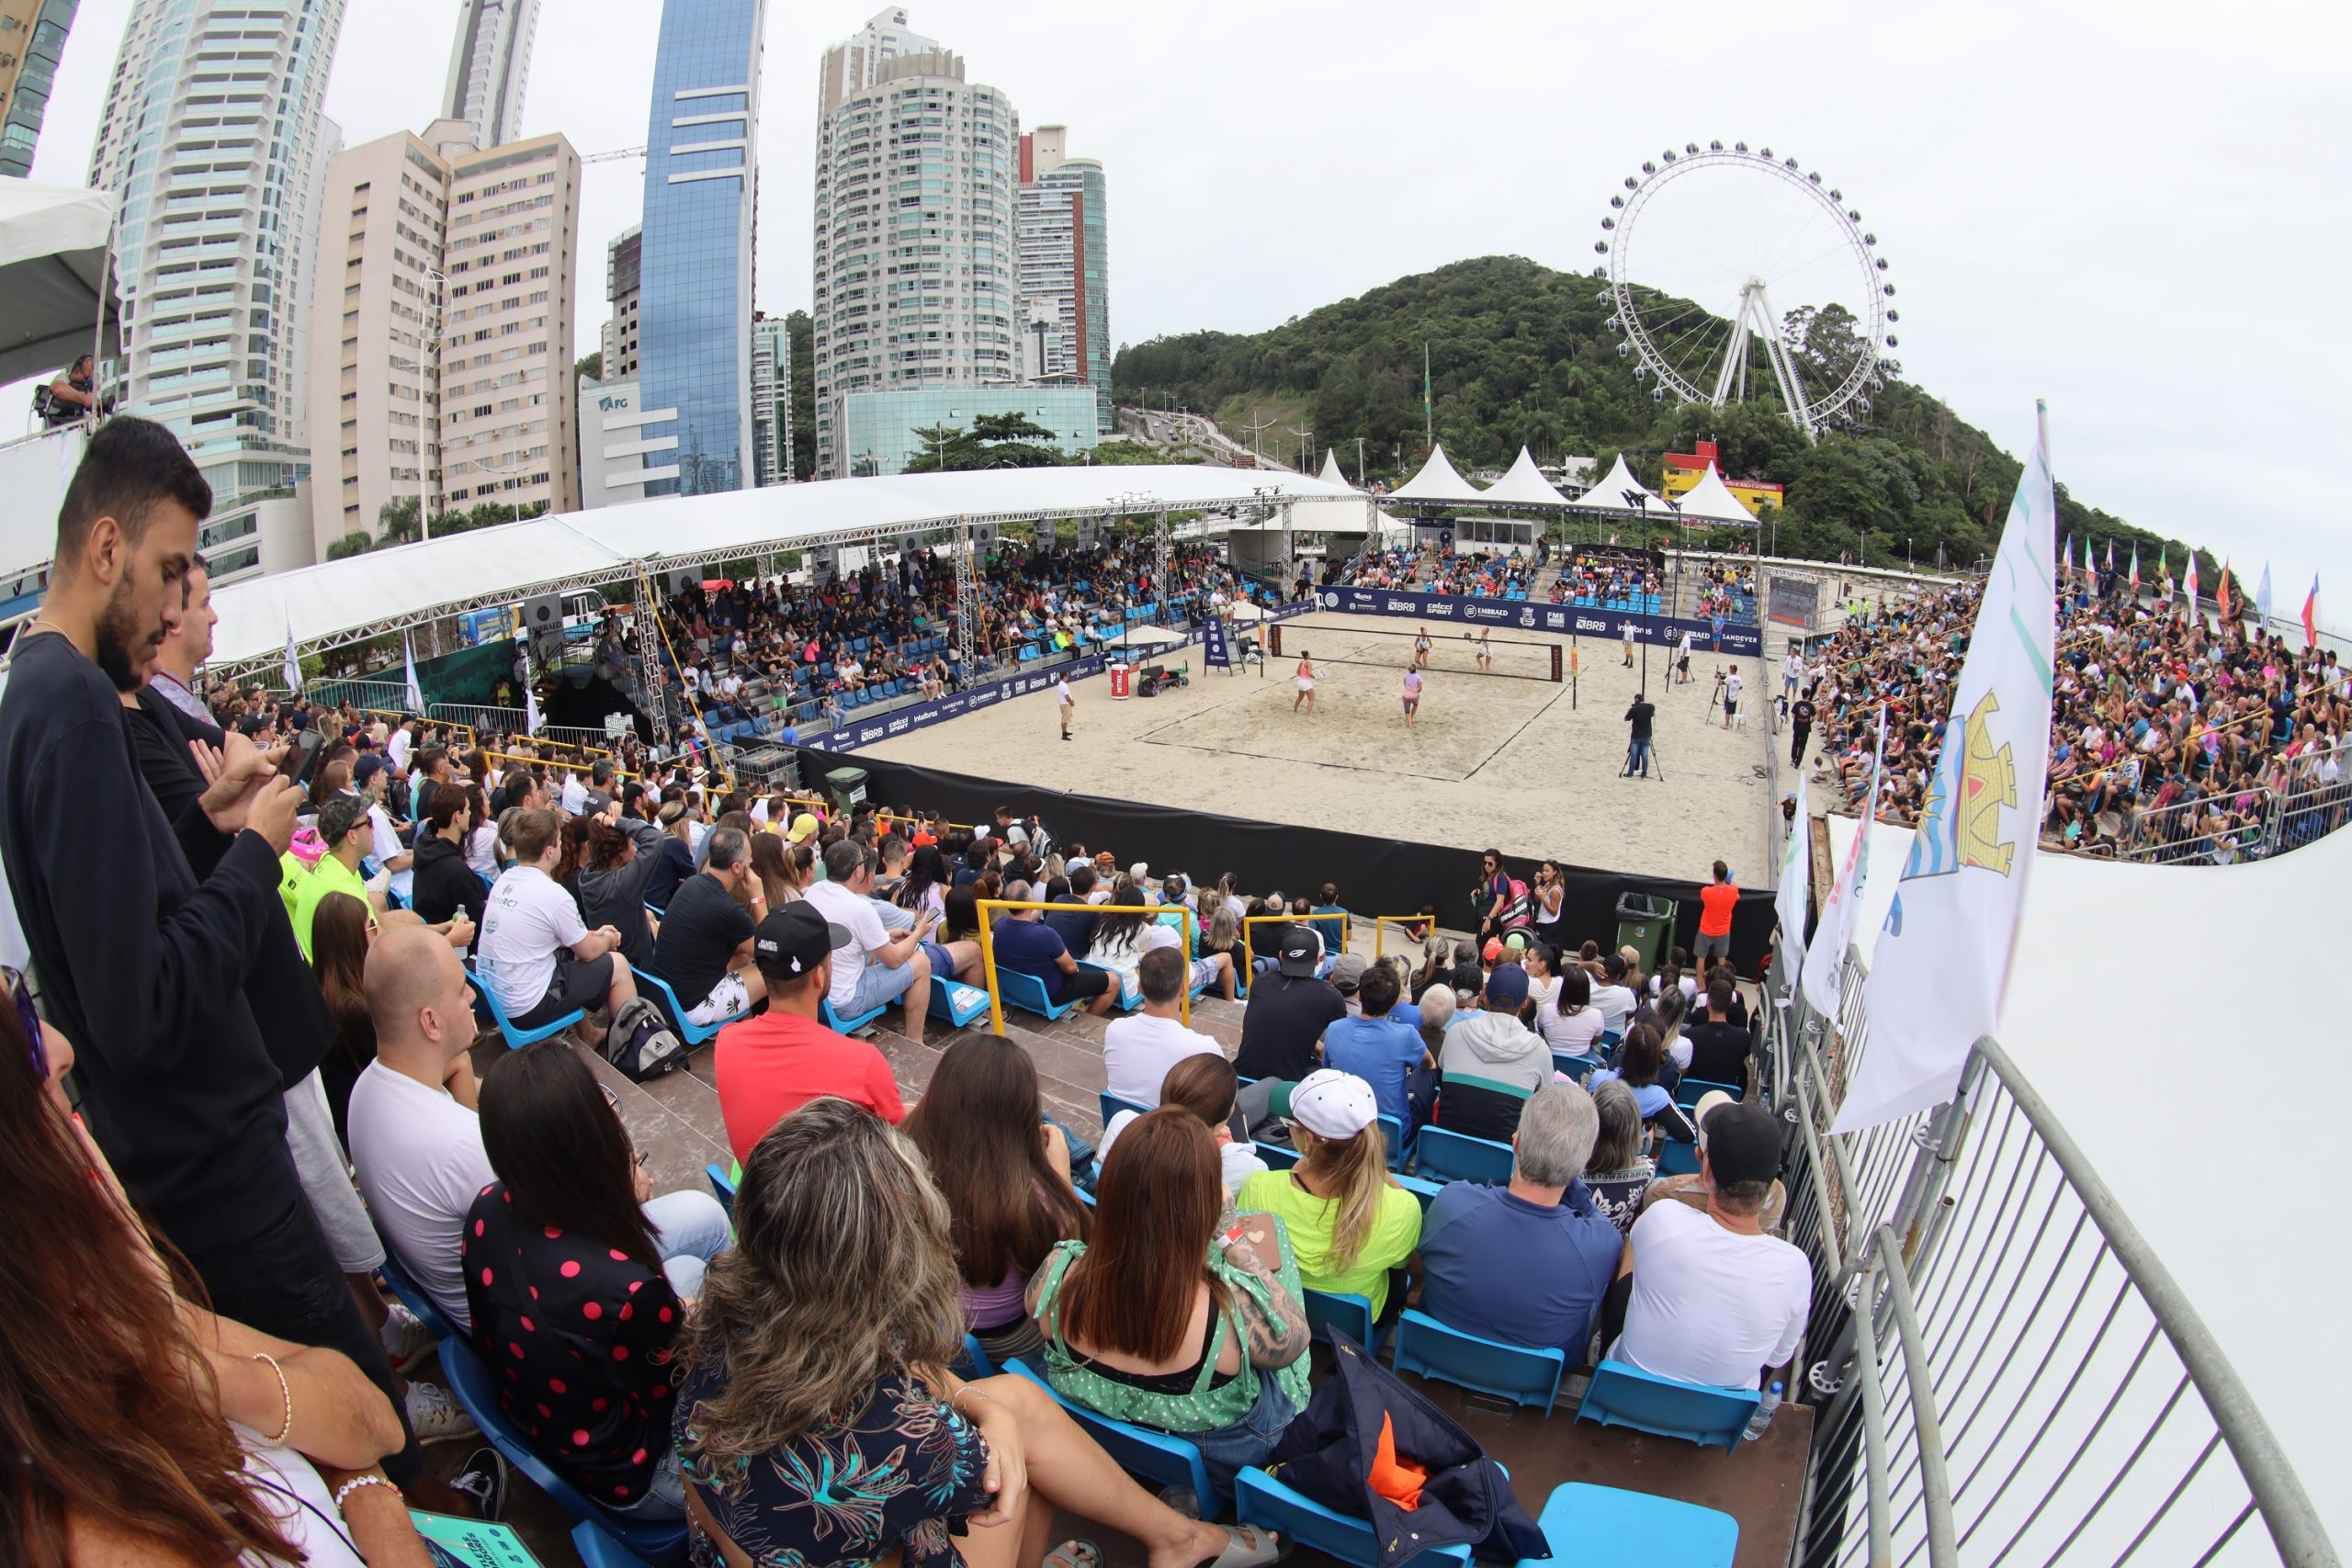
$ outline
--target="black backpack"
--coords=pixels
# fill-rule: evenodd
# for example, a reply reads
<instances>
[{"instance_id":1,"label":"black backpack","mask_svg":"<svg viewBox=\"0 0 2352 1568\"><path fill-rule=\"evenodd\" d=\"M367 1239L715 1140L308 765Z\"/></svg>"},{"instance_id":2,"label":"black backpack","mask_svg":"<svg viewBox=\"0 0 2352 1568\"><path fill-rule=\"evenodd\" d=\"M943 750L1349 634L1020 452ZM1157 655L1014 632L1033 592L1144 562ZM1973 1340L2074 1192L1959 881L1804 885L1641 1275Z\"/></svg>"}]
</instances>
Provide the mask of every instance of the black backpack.
<instances>
[{"instance_id":1,"label":"black backpack","mask_svg":"<svg viewBox=\"0 0 2352 1568\"><path fill-rule=\"evenodd\" d=\"M685 1064L687 1052L658 1006L642 996L624 1006L613 1018L603 1044L602 1055L633 1082L642 1082Z\"/></svg>"}]
</instances>

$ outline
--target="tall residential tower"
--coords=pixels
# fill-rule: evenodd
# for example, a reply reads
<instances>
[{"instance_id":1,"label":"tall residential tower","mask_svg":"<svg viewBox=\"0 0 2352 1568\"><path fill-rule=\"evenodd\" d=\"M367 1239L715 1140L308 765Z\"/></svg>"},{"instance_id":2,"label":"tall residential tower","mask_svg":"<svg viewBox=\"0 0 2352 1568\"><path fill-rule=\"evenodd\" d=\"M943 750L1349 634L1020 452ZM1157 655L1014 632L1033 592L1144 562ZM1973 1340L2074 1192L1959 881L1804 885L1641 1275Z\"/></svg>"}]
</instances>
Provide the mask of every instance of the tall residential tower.
<instances>
[{"instance_id":1,"label":"tall residential tower","mask_svg":"<svg viewBox=\"0 0 2352 1568\"><path fill-rule=\"evenodd\" d=\"M645 440L674 443L667 457L674 473L647 479L647 495L732 491L752 483L752 328L759 87L765 0L664 0L655 66L641 222L639 378L643 406L675 414L642 427Z\"/></svg>"},{"instance_id":2,"label":"tall residential tower","mask_svg":"<svg viewBox=\"0 0 2352 1568\"><path fill-rule=\"evenodd\" d=\"M821 67L813 239L813 393L818 478L843 477L868 454L850 452L845 401L863 392L948 389L1016 378L1014 197L1018 117L1001 91L966 82L962 58L905 29L906 12L897 7L877 15L861 33L828 51ZM877 464L896 464L900 454L876 454Z\"/></svg>"},{"instance_id":3,"label":"tall residential tower","mask_svg":"<svg viewBox=\"0 0 2352 1568\"><path fill-rule=\"evenodd\" d=\"M0 176L28 176L59 59L80 0L0 0Z\"/></svg>"},{"instance_id":4,"label":"tall residential tower","mask_svg":"<svg viewBox=\"0 0 2352 1568\"><path fill-rule=\"evenodd\" d=\"M786 319L755 313L752 329L754 449L754 484L759 487L791 482L796 476L793 471L793 433L791 420L791 341Z\"/></svg>"},{"instance_id":5,"label":"tall residential tower","mask_svg":"<svg viewBox=\"0 0 2352 1568\"><path fill-rule=\"evenodd\" d=\"M463 0L451 55L442 112L444 118L469 122L472 147L478 150L511 143L517 136L538 0Z\"/></svg>"},{"instance_id":6,"label":"tall residential tower","mask_svg":"<svg viewBox=\"0 0 2352 1568\"><path fill-rule=\"evenodd\" d=\"M1099 160L1066 156L1066 128L1049 124L1021 137L1018 206L1020 321L1025 333L1042 332L1044 352L1029 351L1032 378L1085 384L1096 393L1098 431L1106 435L1114 429L1110 371L1112 353L1107 320L1107 230L1104 173Z\"/></svg>"}]
</instances>

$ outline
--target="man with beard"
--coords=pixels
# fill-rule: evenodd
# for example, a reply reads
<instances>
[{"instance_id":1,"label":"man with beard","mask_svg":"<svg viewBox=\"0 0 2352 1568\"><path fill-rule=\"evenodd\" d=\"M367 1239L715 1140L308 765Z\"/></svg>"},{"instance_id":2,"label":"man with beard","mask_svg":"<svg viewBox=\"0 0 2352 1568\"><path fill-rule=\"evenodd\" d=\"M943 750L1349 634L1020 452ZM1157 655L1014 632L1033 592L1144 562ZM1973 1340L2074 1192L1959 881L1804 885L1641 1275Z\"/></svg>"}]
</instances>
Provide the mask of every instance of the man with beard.
<instances>
[{"instance_id":1,"label":"man with beard","mask_svg":"<svg viewBox=\"0 0 2352 1568\"><path fill-rule=\"evenodd\" d=\"M19 632L0 710L0 843L17 914L40 976L45 1015L76 1047L82 1113L130 1192L199 1274L219 1313L272 1336L342 1350L390 1393L390 1363L363 1320L306 1201L288 1150L283 1091L314 1068L327 1039L311 1028L263 1029L247 997L254 976L273 974L287 918L277 887L300 793L276 773L278 756L229 732L219 748L183 746L201 782L169 816L142 781L121 700L150 680L164 641L185 624L198 526L211 506L209 487L166 428L128 416L105 423L92 438L60 509L51 582L40 613ZM421 1477L422 1457L413 1438L386 1468L403 1485Z\"/></svg>"}]
</instances>

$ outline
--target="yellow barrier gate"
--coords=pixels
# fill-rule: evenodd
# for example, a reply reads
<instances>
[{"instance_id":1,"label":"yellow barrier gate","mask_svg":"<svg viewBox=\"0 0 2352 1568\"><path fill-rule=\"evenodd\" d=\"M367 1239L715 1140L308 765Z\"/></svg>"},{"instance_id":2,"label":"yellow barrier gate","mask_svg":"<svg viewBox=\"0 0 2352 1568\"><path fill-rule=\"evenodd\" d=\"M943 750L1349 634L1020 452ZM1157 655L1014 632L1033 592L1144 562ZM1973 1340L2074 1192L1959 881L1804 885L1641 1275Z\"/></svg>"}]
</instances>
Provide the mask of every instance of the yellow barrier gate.
<instances>
[{"instance_id":1,"label":"yellow barrier gate","mask_svg":"<svg viewBox=\"0 0 2352 1568\"><path fill-rule=\"evenodd\" d=\"M992 1032L1002 1037L1005 1032L1003 1008L998 979L993 941L994 912L1022 910L1073 912L1102 916L1109 906L1063 902L1054 903L990 899L978 901L979 933ZM1190 966L1197 920L1190 908L1176 906L1174 910L1182 916L1181 930L1187 965L1185 983L1180 994L1180 1019L1187 1028L1190 1022L1191 975ZM1149 907L1166 913L1164 905Z\"/></svg>"}]
</instances>

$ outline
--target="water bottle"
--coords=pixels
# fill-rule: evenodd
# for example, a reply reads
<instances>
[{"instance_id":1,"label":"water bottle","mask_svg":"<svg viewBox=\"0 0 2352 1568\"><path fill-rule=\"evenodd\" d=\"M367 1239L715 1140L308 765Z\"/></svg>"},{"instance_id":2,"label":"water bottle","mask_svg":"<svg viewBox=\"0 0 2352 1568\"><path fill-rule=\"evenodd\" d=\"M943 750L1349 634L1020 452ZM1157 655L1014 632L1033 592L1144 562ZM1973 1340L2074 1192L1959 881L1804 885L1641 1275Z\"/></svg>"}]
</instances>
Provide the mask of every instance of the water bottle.
<instances>
[{"instance_id":1,"label":"water bottle","mask_svg":"<svg viewBox=\"0 0 2352 1568\"><path fill-rule=\"evenodd\" d=\"M1783 1396L1784 1385L1780 1382L1775 1382L1770 1385L1747 1426L1744 1435L1745 1440L1755 1440L1762 1437L1771 1422Z\"/></svg>"}]
</instances>

